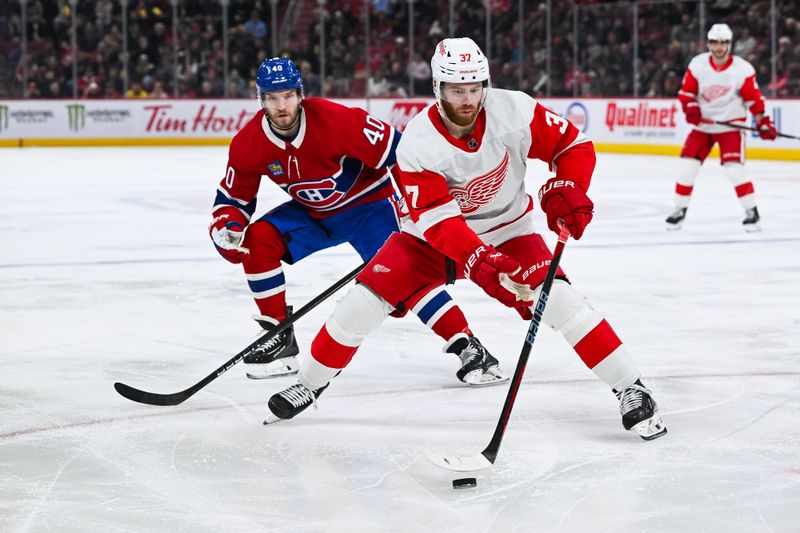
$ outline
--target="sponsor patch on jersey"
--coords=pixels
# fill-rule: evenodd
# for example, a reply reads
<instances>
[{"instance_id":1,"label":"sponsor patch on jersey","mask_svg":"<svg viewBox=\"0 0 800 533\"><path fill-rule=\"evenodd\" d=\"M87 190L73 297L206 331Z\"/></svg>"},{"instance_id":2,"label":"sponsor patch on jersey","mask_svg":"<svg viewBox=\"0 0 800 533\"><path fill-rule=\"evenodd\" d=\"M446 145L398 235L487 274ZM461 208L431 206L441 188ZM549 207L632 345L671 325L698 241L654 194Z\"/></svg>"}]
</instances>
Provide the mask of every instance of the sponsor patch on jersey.
<instances>
[{"instance_id":1,"label":"sponsor patch on jersey","mask_svg":"<svg viewBox=\"0 0 800 533\"><path fill-rule=\"evenodd\" d=\"M375 264L372 269L374 273L387 273L391 271L392 270L388 268L383 265L379 264Z\"/></svg>"},{"instance_id":2,"label":"sponsor patch on jersey","mask_svg":"<svg viewBox=\"0 0 800 533\"><path fill-rule=\"evenodd\" d=\"M279 176L284 175L285 171L280 162L281 161L276 161L269 164L268 167L269 172L274 176Z\"/></svg>"}]
</instances>

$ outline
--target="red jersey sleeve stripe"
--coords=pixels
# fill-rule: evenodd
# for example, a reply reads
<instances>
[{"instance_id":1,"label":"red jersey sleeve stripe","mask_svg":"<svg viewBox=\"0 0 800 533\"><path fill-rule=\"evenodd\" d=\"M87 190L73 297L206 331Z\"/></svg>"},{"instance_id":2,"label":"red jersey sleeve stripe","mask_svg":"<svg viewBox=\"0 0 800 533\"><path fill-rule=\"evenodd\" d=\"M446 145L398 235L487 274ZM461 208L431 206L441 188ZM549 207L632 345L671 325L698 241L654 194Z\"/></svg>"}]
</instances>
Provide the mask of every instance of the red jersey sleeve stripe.
<instances>
[{"instance_id":1,"label":"red jersey sleeve stripe","mask_svg":"<svg viewBox=\"0 0 800 533\"><path fill-rule=\"evenodd\" d=\"M745 102L753 102L750 107L750 112L755 115L765 112L765 100L758 86L755 75L755 73L745 79L739 93L742 98Z\"/></svg>"},{"instance_id":2,"label":"red jersey sleeve stripe","mask_svg":"<svg viewBox=\"0 0 800 533\"><path fill-rule=\"evenodd\" d=\"M585 191L589 191L588 190L596 163L596 155L593 143L590 140L587 139L575 144L558 156L554 164L556 172L556 177L566 179L572 180Z\"/></svg>"},{"instance_id":3,"label":"red jersey sleeve stripe","mask_svg":"<svg viewBox=\"0 0 800 533\"><path fill-rule=\"evenodd\" d=\"M699 90L699 85L698 81L690 70L687 69L683 79L681 87L678 94L678 98L684 108L691 102L695 101Z\"/></svg>"},{"instance_id":4,"label":"red jersey sleeve stripe","mask_svg":"<svg viewBox=\"0 0 800 533\"><path fill-rule=\"evenodd\" d=\"M566 119L557 115L545 107L537 104L530 126L531 136L531 146L528 156L544 161L549 164L551 169L556 171L557 176L574 181L586 191L589 185L596 161L593 144L579 129Z\"/></svg>"},{"instance_id":5,"label":"red jersey sleeve stripe","mask_svg":"<svg viewBox=\"0 0 800 533\"><path fill-rule=\"evenodd\" d=\"M396 162L396 148L402 135L393 128L394 127L389 126L389 139L387 143L386 148L377 165L376 168L380 168L384 166L393 166Z\"/></svg>"},{"instance_id":6,"label":"red jersey sleeve stripe","mask_svg":"<svg viewBox=\"0 0 800 533\"><path fill-rule=\"evenodd\" d=\"M404 197L413 221L417 222L425 211L442 206L452 200L445 177L441 175L428 170L414 171L405 171L397 165L392 171L401 193Z\"/></svg>"}]
</instances>

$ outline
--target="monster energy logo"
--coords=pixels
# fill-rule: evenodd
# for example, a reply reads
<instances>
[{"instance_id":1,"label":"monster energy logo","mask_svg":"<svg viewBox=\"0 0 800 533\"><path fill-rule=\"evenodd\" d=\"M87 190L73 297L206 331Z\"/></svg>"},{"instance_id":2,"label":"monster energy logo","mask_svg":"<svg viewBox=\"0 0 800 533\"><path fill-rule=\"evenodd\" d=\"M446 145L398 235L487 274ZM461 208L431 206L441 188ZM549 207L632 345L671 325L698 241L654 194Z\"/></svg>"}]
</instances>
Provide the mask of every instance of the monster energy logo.
<instances>
[{"instance_id":1,"label":"monster energy logo","mask_svg":"<svg viewBox=\"0 0 800 533\"><path fill-rule=\"evenodd\" d=\"M66 106L68 111L69 129L73 131L77 131L85 127L85 106L81 104L71 104Z\"/></svg>"},{"instance_id":2,"label":"monster energy logo","mask_svg":"<svg viewBox=\"0 0 800 533\"><path fill-rule=\"evenodd\" d=\"M8 112L8 106L4 105L0 105L0 131L3 131L4 129L8 129L8 122L9 124L8 117L9 113Z\"/></svg>"}]
</instances>

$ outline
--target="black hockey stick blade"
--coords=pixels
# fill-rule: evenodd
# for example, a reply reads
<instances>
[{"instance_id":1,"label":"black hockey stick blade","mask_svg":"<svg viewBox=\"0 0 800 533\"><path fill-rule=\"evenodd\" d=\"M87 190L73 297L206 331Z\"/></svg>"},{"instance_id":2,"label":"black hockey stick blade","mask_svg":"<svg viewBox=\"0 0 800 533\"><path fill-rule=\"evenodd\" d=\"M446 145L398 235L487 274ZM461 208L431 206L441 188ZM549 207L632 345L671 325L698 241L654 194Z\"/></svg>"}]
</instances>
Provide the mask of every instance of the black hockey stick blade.
<instances>
[{"instance_id":1,"label":"black hockey stick blade","mask_svg":"<svg viewBox=\"0 0 800 533\"><path fill-rule=\"evenodd\" d=\"M114 382L114 389L122 396L132 401L145 404L152 405L171 406L180 404L194 394L193 387L177 393L165 394L154 393L140 390L120 382Z\"/></svg>"},{"instance_id":2,"label":"black hockey stick blade","mask_svg":"<svg viewBox=\"0 0 800 533\"><path fill-rule=\"evenodd\" d=\"M247 353L256 346L277 335L286 329L355 278L367 263L363 263L331 286L279 324L271 332L266 332L213 372L191 387L179 392L163 394L144 391L119 382L114 383L115 390L124 397L132 401L149 405L172 406L180 404L210 383L244 358Z\"/></svg>"},{"instance_id":3,"label":"black hockey stick blade","mask_svg":"<svg viewBox=\"0 0 800 533\"><path fill-rule=\"evenodd\" d=\"M488 445L481 453L468 456L444 456L426 452L426 457L434 464L442 468L458 472L467 472L485 469L493 465L497 457L500 447L533 345L546 305L550 292L566 242L570 234L566 227L562 225L557 244L540 294L533 312L533 317L529 325L515 371L510 383L508 392L494 433Z\"/></svg>"}]
</instances>

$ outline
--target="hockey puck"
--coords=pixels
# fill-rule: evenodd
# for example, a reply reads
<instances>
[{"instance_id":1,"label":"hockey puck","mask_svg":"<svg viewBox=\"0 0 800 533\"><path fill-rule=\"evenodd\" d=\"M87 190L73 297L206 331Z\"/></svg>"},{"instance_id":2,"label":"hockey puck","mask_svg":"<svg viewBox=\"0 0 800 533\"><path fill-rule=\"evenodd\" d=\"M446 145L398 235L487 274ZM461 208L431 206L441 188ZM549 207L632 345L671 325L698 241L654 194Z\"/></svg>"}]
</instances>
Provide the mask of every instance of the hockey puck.
<instances>
[{"instance_id":1,"label":"hockey puck","mask_svg":"<svg viewBox=\"0 0 800 533\"><path fill-rule=\"evenodd\" d=\"M477 482L476 478L471 477L469 478L462 478L453 480L452 484L454 489L459 489L474 488L477 486Z\"/></svg>"}]
</instances>

